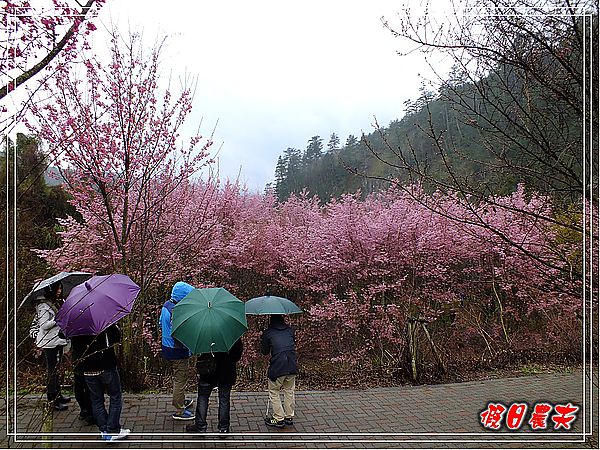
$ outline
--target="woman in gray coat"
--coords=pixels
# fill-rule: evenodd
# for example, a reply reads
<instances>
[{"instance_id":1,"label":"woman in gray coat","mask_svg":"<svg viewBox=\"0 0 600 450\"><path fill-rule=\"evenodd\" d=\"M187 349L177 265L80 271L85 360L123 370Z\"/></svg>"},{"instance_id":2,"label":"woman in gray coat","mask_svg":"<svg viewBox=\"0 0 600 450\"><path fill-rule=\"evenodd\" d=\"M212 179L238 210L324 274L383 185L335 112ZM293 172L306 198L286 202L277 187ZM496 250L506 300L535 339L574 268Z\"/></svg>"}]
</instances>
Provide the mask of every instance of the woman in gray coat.
<instances>
[{"instance_id":1,"label":"woman in gray coat","mask_svg":"<svg viewBox=\"0 0 600 450\"><path fill-rule=\"evenodd\" d=\"M44 289L44 297L38 298L35 308L36 310L36 317L37 331L34 336L37 347L43 349L45 359L47 367L47 396L48 402L52 403L55 410L61 411L67 409L66 403L70 402L70 398L62 396L60 391L61 387L59 374L63 355L65 349L68 344L67 340L59 336L60 329L54 320L62 298L62 285L58 282Z\"/></svg>"}]
</instances>

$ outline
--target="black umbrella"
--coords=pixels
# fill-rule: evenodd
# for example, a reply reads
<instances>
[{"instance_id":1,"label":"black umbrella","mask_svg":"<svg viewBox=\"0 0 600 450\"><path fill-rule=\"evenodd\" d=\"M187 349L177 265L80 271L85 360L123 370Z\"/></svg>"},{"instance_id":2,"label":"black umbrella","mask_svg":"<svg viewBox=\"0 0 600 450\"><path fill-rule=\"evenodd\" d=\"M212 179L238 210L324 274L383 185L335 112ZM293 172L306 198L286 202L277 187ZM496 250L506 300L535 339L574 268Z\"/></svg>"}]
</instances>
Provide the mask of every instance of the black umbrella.
<instances>
[{"instance_id":1,"label":"black umbrella","mask_svg":"<svg viewBox=\"0 0 600 450\"><path fill-rule=\"evenodd\" d=\"M20 304L19 308L27 304L29 304L37 297L43 293L45 288L50 286L57 282L61 282L62 286L62 294L65 299L68 296L72 288L86 281L92 277L92 273L80 272L60 272L60 273L49 278L43 280L36 283L33 288L24 298Z\"/></svg>"}]
</instances>

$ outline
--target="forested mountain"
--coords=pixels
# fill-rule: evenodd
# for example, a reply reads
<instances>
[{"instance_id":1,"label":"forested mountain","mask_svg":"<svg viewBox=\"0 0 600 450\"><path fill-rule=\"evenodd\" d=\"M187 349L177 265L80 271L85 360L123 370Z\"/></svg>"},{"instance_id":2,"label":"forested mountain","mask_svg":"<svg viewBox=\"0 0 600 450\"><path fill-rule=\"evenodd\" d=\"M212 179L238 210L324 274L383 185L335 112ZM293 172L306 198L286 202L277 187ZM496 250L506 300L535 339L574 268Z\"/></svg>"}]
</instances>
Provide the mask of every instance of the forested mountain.
<instances>
[{"instance_id":1,"label":"forested mountain","mask_svg":"<svg viewBox=\"0 0 600 450\"><path fill-rule=\"evenodd\" d=\"M583 146L581 116L573 105L573 99L582 98L575 85L567 98L547 90L532 82L526 71L507 65L498 64L493 72L479 80L466 82L457 69L435 94L422 88L418 99L406 102L403 117L360 137L349 135L342 146L340 139L334 132L325 145L322 136L313 136L308 140L306 149L287 148L278 159L273 187L280 202L305 189L310 196L317 195L323 202L360 189L363 195L390 185L390 180L397 179L404 183L417 182L436 188L460 184L485 195L510 193L520 183L567 200L580 195L583 161L577 156ZM547 61L546 73L553 73L552 63Z\"/></svg>"}]
</instances>

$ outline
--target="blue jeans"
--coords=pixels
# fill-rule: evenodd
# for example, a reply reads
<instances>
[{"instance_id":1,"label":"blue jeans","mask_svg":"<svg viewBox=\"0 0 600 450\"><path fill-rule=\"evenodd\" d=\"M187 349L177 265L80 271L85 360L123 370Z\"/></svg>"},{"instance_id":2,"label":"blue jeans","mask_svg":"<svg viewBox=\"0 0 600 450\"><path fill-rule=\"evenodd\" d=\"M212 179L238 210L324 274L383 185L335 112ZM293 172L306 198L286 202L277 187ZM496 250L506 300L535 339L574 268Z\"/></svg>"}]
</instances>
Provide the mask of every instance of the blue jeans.
<instances>
[{"instance_id":1,"label":"blue jeans","mask_svg":"<svg viewBox=\"0 0 600 450\"><path fill-rule=\"evenodd\" d=\"M207 429L207 417L209 398L212 391L215 386L200 380L198 383L198 393L196 409L196 418L195 423L199 430L206 431ZM230 400L231 386L224 386L218 385L218 429L229 431L230 423Z\"/></svg>"},{"instance_id":2,"label":"blue jeans","mask_svg":"<svg viewBox=\"0 0 600 450\"><path fill-rule=\"evenodd\" d=\"M90 376L85 375L85 380L89 389L92 406L93 415L98 427L101 432L117 433L121 430L120 420L120 416L122 408L122 392L119 374L116 368L103 371L100 375ZM104 401L104 395L105 392L109 395L110 401L108 413Z\"/></svg>"}]
</instances>

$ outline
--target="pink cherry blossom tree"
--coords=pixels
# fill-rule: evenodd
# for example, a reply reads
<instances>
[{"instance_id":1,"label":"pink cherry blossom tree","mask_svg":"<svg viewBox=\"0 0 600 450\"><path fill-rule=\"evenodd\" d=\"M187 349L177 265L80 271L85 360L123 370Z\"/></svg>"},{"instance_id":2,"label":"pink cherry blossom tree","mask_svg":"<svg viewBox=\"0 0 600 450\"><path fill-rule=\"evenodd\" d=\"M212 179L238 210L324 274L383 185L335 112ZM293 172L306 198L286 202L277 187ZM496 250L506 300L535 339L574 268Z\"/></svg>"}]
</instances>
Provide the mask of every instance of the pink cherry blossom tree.
<instances>
[{"instance_id":1,"label":"pink cherry blossom tree","mask_svg":"<svg viewBox=\"0 0 600 450\"><path fill-rule=\"evenodd\" d=\"M68 1L52 0L42 2L18 1L4 1L0 13L0 25L4 31L6 37L1 48L0 71L3 75L0 85L0 110L5 113L0 121L0 131L5 132L21 119L34 99L34 94L41 85L55 74L59 67L70 64L77 56L78 49L87 47L86 38L97 28L90 20L104 4L106 0L88 0L84 3ZM21 92L29 86L29 94L22 99L9 95L17 90ZM27 83L31 79L37 80L35 84Z\"/></svg>"},{"instance_id":2,"label":"pink cherry blossom tree","mask_svg":"<svg viewBox=\"0 0 600 450\"><path fill-rule=\"evenodd\" d=\"M210 162L208 150L212 142L194 135L184 147L179 142L179 130L191 110L193 97L191 86L184 86L180 94L175 97L169 89L160 95L159 59L162 43L157 44L146 56L138 35L132 34L126 43L115 30L110 43L111 59L108 63L91 58L85 63L85 81L64 67L53 83L46 85L53 101L33 108L37 121L33 127L48 144L50 153L64 164L63 174L74 204L83 217L83 225L71 219L64 223L63 246L55 251L40 253L59 267L77 266L99 271L114 271L129 274L144 288L177 269L175 255L191 245L206 231L214 187L212 179L201 182L192 178Z\"/></svg>"},{"instance_id":3,"label":"pink cherry blossom tree","mask_svg":"<svg viewBox=\"0 0 600 450\"><path fill-rule=\"evenodd\" d=\"M550 201L541 195L526 196L523 189L493 200L508 206L497 211L483 210L477 213L528 251L524 253L486 229L471 223L474 213L450 195L427 194L415 186L410 194L395 188L360 199L360 195L349 195L322 205L316 199L300 194L279 205L271 197L250 193L237 183L189 183L176 200L189 208L175 211L178 217L202 207L207 212L181 220L165 220L170 226L157 228L166 252L180 236L209 223L205 232L176 252L168 262L170 269L152 280L153 286L169 285L183 275L197 287L224 286L243 300L269 292L292 299L306 312L291 319L297 328L298 350L306 365L325 359L350 371L385 370L394 376L410 373L413 357L420 378L432 376L436 365L453 372L466 364L485 364L535 351L560 353L572 358L580 338L575 319L581 305L581 280L565 276L563 255L578 251L573 243L558 244L560 234L544 223L514 211L515 207L552 214ZM112 266L111 255L119 255L116 246L109 248L110 228L101 236L92 220L66 225L65 243L68 235L86 242L47 256L60 265L75 261L84 268L84 264ZM154 355L158 349L156 318L162 299L147 302L136 323ZM257 352L261 319L251 318L243 362L249 373L258 373L265 362ZM434 213L422 202L435 202L453 215L448 217ZM554 272L538 260L542 259L559 266ZM137 246L132 252L139 261L142 247Z\"/></svg>"},{"instance_id":4,"label":"pink cherry blossom tree","mask_svg":"<svg viewBox=\"0 0 600 450\"><path fill-rule=\"evenodd\" d=\"M114 30L110 43L110 62L101 61L90 55L86 61L84 78L66 66L60 68L60 75L46 84L44 92L50 96L50 101L32 107L36 120L29 125L47 143L50 155L60 162L68 191L72 196L72 202L82 217L82 223L70 218L63 222L62 246L54 250L37 252L59 269L84 268L99 273L119 272L129 275L143 288L135 308L144 311L148 298L147 290L151 285L184 273L179 256L194 246L211 227L214 186L212 176L203 181L197 178L199 171L211 164L208 151L212 141L198 135L191 137L186 145L180 144L180 129L192 109L193 91L191 85L183 85L180 94L174 95L169 88L161 90L159 63L162 41L146 53L138 35L132 34L127 41ZM134 374L139 374L139 356L133 350L141 338L132 327L126 327L124 354ZM143 317L134 314L126 320L142 326ZM141 381L133 376L129 383L137 384Z\"/></svg>"}]
</instances>

